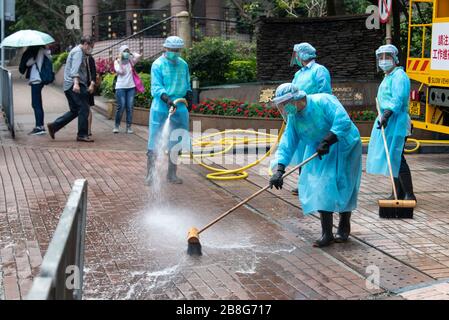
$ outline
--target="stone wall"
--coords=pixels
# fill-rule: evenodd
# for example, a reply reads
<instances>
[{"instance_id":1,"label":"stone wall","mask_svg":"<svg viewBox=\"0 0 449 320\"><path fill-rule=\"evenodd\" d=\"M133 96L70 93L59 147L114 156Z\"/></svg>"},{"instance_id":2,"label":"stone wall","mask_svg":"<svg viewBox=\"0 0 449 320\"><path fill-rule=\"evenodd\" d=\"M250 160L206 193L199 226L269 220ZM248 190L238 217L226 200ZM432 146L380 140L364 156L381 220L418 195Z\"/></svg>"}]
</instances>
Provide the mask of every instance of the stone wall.
<instances>
[{"instance_id":1,"label":"stone wall","mask_svg":"<svg viewBox=\"0 0 449 320\"><path fill-rule=\"evenodd\" d=\"M368 30L365 25L367 15L295 19L262 18L259 22L257 28L257 68L259 81L291 81L298 67L290 67L290 61L294 44L302 42L310 42L317 50L318 57L317 61L328 68L333 80L354 81L370 81L380 79L376 67L375 50L382 44L383 34L381 30Z\"/></svg>"}]
</instances>

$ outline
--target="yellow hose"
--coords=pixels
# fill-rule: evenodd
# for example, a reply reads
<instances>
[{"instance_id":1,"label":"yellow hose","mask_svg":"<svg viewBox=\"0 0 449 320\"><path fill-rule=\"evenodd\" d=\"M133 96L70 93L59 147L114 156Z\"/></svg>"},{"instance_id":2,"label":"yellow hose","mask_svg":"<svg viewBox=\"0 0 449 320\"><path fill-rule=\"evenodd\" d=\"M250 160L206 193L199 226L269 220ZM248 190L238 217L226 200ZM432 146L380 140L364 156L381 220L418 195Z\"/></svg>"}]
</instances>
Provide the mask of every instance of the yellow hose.
<instances>
[{"instance_id":1,"label":"yellow hose","mask_svg":"<svg viewBox=\"0 0 449 320\"><path fill-rule=\"evenodd\" d=\"M285 124L284 121L278 135L257 132L252 130L228 130L208 135L200 138L193 141L192 147L208 147L219 146L223 147L221 151L215 152L197 154L183 155L183 157L189 157L203 167L213 172L208 174L206 178L213 180L231 180L244 179L248 177L246 170L257 165L272 154L276 147L285 129ZM256 144L264 143L272 145L270 149L263 157L243 167L231 170L213 167L204 163L201 159L204 158L215 157L228 152L238 145L250 145L254 143ZM244 133L253 135L257 138L236 138L223 138L217 141L210 140L211 138L222 135L237 134L242 134Z\"/></svg>"},{"instance_id":2,"label":"yellow hose","mask_svg":"<svg viewBox=\"0 0 449 320\"><path fill-rule=\"evenodd\" d=\"M271 155L276 148L285 129L285 123L283 122L279 135L275 135L257 132L252 130L227 130L205 136L193 141L192 147L198 147L202 148L218 146L222 147L221 151L208 152L197 154L182 155L182 157L188 157L192 159L198 164L212 172L207 174L207 178L213 180L231 180L244 179L248 177L247 170L257 165ZM225 154L232 150L237 146L242 145L260 144L264 143L272 145L269 151L259 159L243 167L231 170L221 168L217 168L206 164L201 160L204 158L210 158ZM412 153L417 151L420 147L422 143L429 144L449 144L449 140L428 140L408 139L408 142L416 143L416 146L410 149L405 149L405 153ZM248 134L255 135L255 138L239 138L235 137L231 138L224 138L217 140L210 139L222 135L228 135L230 134ZM363 144L369 143L371 137L360 137ZM272 175L271 168L268 168L269 175Z\"/></svg>"}]
</instances>

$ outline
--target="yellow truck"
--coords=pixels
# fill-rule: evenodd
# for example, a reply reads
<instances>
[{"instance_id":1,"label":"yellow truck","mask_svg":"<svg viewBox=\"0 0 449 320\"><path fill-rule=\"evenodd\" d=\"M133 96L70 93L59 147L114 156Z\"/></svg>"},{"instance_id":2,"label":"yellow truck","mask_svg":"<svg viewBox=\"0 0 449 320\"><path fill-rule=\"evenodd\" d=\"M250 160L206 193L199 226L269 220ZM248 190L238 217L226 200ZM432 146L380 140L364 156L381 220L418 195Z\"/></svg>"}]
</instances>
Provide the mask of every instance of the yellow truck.
<instances>
[{"instance_id":1,"label":"yellow truck","mask_svg":"<svg viewBox=\"0 0 449 320\"><path fill-rule=\"evenodd\" d=\"M417 81L420 85L418 90L412 90L410 97L410 113L414 127L439 133L449 134L449 0L410 0L408 42L408 48L406 68L407 73L411 79Z\"/></svg>"}]
</instances>

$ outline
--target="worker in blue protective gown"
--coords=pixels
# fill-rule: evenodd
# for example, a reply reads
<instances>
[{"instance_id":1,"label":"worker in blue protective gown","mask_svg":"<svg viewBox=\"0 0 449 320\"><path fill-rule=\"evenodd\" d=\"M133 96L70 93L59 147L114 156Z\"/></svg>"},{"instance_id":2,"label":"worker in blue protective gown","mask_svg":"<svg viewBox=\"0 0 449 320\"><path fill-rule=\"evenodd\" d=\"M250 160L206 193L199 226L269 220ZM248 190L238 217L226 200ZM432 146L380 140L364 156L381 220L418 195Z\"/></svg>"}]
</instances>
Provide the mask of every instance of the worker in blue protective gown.
<instances>
[{"instance_id":1,"label":"worker in blue protective gown","mask_svg":"<svg viewBox=\"0 0 449 320\"><path fill-rule=\"evenodd\" d=\"M151 92L153 99L150 112L149 127L149 134L147 158L147 174L145 180L146 185L151 185L153 181L156 157L165 150L157 150L158 143L162 132L163 127L168 117L170 108L175 111L170 117L170 135L168 143L169 156L167 180L171 183L181 184L182 180L176 176L178 155L183 150L190 150L189 121L189 112L191 109L193 97L191 87L189 69L187 64L180 56L180 51L184 46L184 42L180 37L172 36L167 38L163 46L165 50L164 54L153 63L151 69ZM180 98L185 98L188 102L188 104L179 103L175 105L174 101Z\"/></svg>"},{"instance_id":2,"label":"worker in blue protective gown","mask_svg":"<svg viewBox=\"0 0 449 320\"><path fill-rule=\"evenodd\" d=\"M304 159L308 158L317 152L320 157L314 159L303 167L299 184L299 197L305 215L319 211L322 228L322 237L315 242L314 246L321 247L326 246L335 241L344 242L348 240L350 232L350 221L351 213L356 207L362 169L362 146L359 131L350 119L345 109L334 95L326 94L320 94L308 95L289 82L278 87L273 101L287 120L287 126L278 148L276 156L278 163L277 170L270 179L270 186L281 190L283 183L283 175L293 156L301 140L306 145ZM340 219L336 236L332 232L334 212L340 212Z\"/></svg>"},{"instance_id":3,"label":"worker in blue protective gown","mask_svg":"<svg viewBox=\"0 0 449 320\"><path fill-rule=\"evenodd\" d=\"M295 64L299 66L300 70L296 72L292 83L295 85L307 94L325 93L332 94L331 79L328 69L322 65L316 63L316 49L308 43L295 44L290 65L292 66ZM300 141L296 152L291 162L291 166L298 164L302 161L305 149L305 144ZM298 189L294 188L291 193L298 196ZM300 168L299 173L300 175L301 170Z\"/></svg>"},{"instance_id":4,"label":"worker in blue protective gown","mask_svg":"<svg viewBox=\"0 0 449 320\"><path fill-rule=\"evenodd\" d=\"M409 114L409 106L410 80L403 68L398 66L399 61L397 48L393 45L385 45L380 47L376 52L378 67L386 74L378 90L378 100L381 113L373 127L369 144L366 168L367 173L390 176L383 139L381 133L381 126L385 127L385 133L390 155L393 174L396 188L399 199L412 200L416 200L413 190L411 172L404 156L404 148L407 137L411 135L411 120ZM389 199L394 199L393 192Z\"/></svg>"}]
</instances>

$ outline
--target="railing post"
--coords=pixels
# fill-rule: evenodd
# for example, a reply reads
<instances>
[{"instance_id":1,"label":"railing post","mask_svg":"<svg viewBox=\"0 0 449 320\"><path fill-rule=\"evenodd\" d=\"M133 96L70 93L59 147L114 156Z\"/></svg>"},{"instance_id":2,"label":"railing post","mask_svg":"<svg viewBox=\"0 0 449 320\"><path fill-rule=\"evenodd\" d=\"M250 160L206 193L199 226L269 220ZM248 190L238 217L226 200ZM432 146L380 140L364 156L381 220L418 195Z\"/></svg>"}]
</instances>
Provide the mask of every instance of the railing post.
<instances>
[{"instance_id":1,"label":"railing post","mask_svg":"<svg viewBox=\"0 0 449 320\"><path fill-rule=\"evenodd\" d=\"M183 39L185 43L185 47L187 48L191 48L192 44L191 28L190 21L190 16L188 12L186 11L182 11L175 16L178 20L178 26L177 35Z\"/></svg>"}]
</instances>

